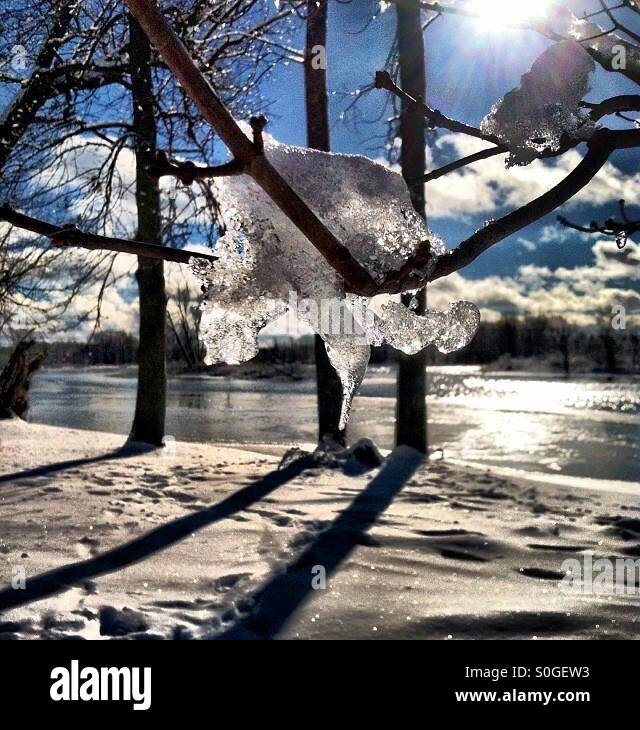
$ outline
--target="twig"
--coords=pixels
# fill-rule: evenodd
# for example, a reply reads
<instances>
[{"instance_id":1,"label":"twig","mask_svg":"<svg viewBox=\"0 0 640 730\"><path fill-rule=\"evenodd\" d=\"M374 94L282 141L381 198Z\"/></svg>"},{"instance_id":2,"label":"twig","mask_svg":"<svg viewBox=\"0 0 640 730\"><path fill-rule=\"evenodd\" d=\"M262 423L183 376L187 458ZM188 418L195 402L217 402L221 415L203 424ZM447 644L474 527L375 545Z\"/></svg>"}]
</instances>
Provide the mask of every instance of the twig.
<instances>
[{"instance_id":1,"label":"twig","mask_svg":"<svg viewBox=\"0 0 640 730\"><path fill-rule=\"evenodd\" d=\"M455 161L433 171L414 181L409 181L409 183L417 183L421 182L426 183L433 181L463 167L501 154L505 154L508 150L498 147L492 147L477 152Z\"/></svg>"},{"instance_id":2,"label":"twig","mask_svg":"<svg viewBox=\"0 0 640 730\"><path fill-rule=\"evenodd\" d=\"M215 166L196 166L192 161L182 161L178 162L171 160L163 149L157 153L155 162L150 171L152 175L157 178L168 176L177 178L185 185L190 185L197 180L236 175L242 174L245 166L239 161L235 159L223 164Z\"/></svg>"},{"instance_id":3,"label":"twig","mask_svg":"<svg viewBox=\"0 0 640 730\"><path fill-rule=\"evenodd\" d=\"M622 250L626 245L628 236L640 231L640 220L631 221L627 213L625 200L621 199L619 202L620 215L622 220L619 221L613 218L609 218L602 223L593 221L587 226L575 223L563 216L558 216L557 219L560 224L564 226L583 233L592 234L600 234L615 238L618 246Z\"/></svg>"},{"instance_id":4,"label":"twig","mask_svg":"<svg viewBox=\"0 0 640 730\"><path fill-rule=\"evenodd\" d=\"M465 134L494 144L507 152L508 150L497 136L484 134L480 129L449 118L440 112L426 105L423 99L417 99L411 96L398 86L387 71L377 71L375 77L374 88L387 90L405 102L408 107L420 113L428 120L431 125L457 133Z\"/></svg>"},{"instance_id":5,"label":"twig","mask_svg":"<svg viewBox=\"0 0 640 730\"><path fill-rule=\"evenodd\" d=\"M182 263L189 263L191 258L197 258L215 262L219 258L213 255L184 249L175 249L142 242L103 236L84 232L72 225L60 227L38 219L30 217L20 213L6 203L0 207L0 220L7 222L19 228L39 234L49 238L55 247L77 247L93 250L108 250L120 253L128 253L149 258L160 259Z\"/></svg>"},{"instance_id":6,"label":"twig","mask_svg":"<svg viewBox=\"0 0 640 730\"><path fill-rule=\"evenodd\" d=\"M236 158L217 166L198 166L191 161L182 161L178 162L170 159L166 151L160 149L156 155L156 159L150 173L157 178L168 176L175 177L187 186L198 180L239 175L247 172L244 163ZM252 117L249 123L252 129L254 145L258 153L262 154L264 150L264 145L262 133L267 123L266 117L262 116Z\"/></svg>"}]
</instances>

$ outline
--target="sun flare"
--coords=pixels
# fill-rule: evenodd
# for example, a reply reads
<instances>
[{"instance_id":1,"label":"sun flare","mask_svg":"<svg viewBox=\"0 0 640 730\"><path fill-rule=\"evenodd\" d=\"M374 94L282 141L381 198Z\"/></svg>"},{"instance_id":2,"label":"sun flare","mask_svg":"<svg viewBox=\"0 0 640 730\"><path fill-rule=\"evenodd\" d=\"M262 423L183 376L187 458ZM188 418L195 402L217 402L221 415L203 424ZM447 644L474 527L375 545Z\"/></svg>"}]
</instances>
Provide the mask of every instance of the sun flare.
<instances>
[{"instance_id":1,"label":"sun flare","mask_svg":"<svg viewBox=\"0 0 640 730\"><path fill-rule=\"evenodd\" d=\"M543 16L551 0L470 0L466 5L467 9L479 15L483 24L488 27L495 27L521 23L531 19L539 18Z\"/></svg>"}]
</instances>

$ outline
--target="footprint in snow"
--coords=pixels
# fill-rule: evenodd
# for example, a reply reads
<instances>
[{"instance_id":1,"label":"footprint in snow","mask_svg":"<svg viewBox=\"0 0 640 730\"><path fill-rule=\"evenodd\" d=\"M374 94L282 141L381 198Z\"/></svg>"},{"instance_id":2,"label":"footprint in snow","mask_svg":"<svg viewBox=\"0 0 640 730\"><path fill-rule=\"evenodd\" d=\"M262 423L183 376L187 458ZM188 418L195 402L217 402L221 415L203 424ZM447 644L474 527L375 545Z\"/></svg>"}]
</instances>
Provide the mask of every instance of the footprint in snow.
<instances>
[{"instance_id":1,"label":"footprint in snow","mask_svg":"<svg viewBox=\"0 0 640 730\"><path fill-rule=\"evenodd\" d=\"M534 568L522 568L515 570L520 574L530 578L542 580L561 581L566 577L564 573L556 571L532 567Z\"/></svg>"}]
</instances>

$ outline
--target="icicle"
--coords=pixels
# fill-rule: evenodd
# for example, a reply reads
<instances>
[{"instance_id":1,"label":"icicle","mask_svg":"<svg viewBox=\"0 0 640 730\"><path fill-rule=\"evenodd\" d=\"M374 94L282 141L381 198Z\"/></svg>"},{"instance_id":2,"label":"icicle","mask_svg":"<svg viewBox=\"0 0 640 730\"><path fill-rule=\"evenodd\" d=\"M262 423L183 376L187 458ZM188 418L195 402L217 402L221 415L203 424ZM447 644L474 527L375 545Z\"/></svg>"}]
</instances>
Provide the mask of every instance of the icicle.
<instances>
[{"instance_id":1,"label":"icicle","mask_svg":"<svg viewBox=\"0 0 640 730\"><path fill-rule=\"evenodd\" d=\"M257 355L259 330L289 309L324 339L330 360L343 385L342 427L346 425L354 395L366 373L371 345L380 345L385 341L407 353L417 352L432 342L446 353L463 346L474 336L480 318L475 306L461 301L445 313L430 311L419 317L413 311L391 301L376 312L371 299L345 294L341 278L310 243L252 180L245 175L214 180L216 198L225 216L226 232L215 247L220 259L213 264L196 261L191 267L203 283L201 335L207 350L207 362L241 363ZM421 217L413 209L406 184L400 175L362 156L331 154L278 144L265 135L266 156L374 279L382 281L389 272L400 269L426 240L433 255L421 275L426 275L445 249L441 240L427 229Z\"/></svg>"},{"instance_id":2,"label":"icicle","mask_svg":"<svg viewBox=\"0 0 640 730\"><path fill-rule=\"evenodd\" d=\"M378 322L378 326L386 341L395 348L409 355L416 354L431 344L435 345L440 352L447 354L467 346L476 334L480 321L480 315L476 306L468 302L459 302L452 305L446 313L428 309L424 315L416 314L398 302L389 302L382 307L381 318Z\"/></svg>"},{"instance_id":3,"label":"icicle","mask_svg":"<svg viewBox=\"0 0 640 730\"><path fill-rule=\"evenodd\" d=\"M368 366L370 355L370 347L348 336L332 336L328 335L325 340L326 351L329 359L340 379L343 391L343 398L339 425L342 430L346 427L350 413L354 396L363 381Z\"/></svg>"}]
</instances>

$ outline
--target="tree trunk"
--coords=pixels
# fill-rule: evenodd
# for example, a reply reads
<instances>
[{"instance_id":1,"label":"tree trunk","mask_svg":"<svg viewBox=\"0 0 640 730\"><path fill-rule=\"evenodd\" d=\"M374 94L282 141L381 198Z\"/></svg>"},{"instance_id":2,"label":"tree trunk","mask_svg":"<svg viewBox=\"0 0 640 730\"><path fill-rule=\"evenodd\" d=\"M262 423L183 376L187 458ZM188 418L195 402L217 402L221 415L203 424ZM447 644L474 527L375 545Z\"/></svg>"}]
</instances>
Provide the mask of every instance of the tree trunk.
<instances>
[{"instance_id":1,"label":"tree trunk","mask_svg":"<svg viewBox=\"0 0 640 730\"><path fill-rule=\"evenodd\" d=\"M396 444L409 446L426 454L428 446L427 432L426 379L427 354L425 350L413 356L400 355L397 384L396 429ZM414 98L426 97L426 82L424 44L419 6L401 3L396 6L397 16L397 31L401 87ZM425 140L425 122L420 114L411 112L403 101L400 127L402 146L401 158L402 172L406 180L415 179L424 175L426 165ZM410 185L411 197L415 210L426 219L424 184ZM426 307L426 288L417 295L418 306L416 312L423 313ZM403 303L408 306L414 297L410 295L403 295Z\"/></svg>"},{"instance_id":2,"label":"tree trunk","mask_svg":"<svg viewBox=\"0 0 640 730\"><path fill-rule=\"evenodd\" d=\"M24 416L28 409L28 402L27 398L30 385L30 379L34 372L40 368L44 359L44 354L40 353L30 359L29 352L35 342L28 340L22 340L15 348L11 355L7 364L0 374L0 419L5 419Z\"/></svg>"},{"instance_id":3,"label":"tree trunk","mask_svg":"<svg viewBox=\"0 0 640 730\"><path fill-rule=\"evenodd\" d=\"M130 440L159 446L163 444L165 421L166 391L166 333L166 303L163 261L139 256L136 276L139 289L139 315L138 383L135 413ZM153 101L153 85L151 73L151 48L149 40L135 19L129 16L131 76L136 163L136 199L138 219L137 239L162 246L162 233L159 183L150 173L155 156L157 141L157 133Z\"/></svg>"},{"instance_id":4,"label":"tree trunk","mask_svg":"<svg viewBox=\"0 0 640 730\"><path fill-rule=\"evenodd\" d=\"M310 148L326 151L330 151L330 139L326 63L326 53L328 0L321 0L308 3L308 15L306 29L305 80L307 130L307 143ZM339 423L342 404L342 386L337 374L329 361L324 342L320 336L315 335L315 354L318 410L319 442L330 440L341 445L346 445L346 429L340 429Z\"/></svg>"}]
</instances>

